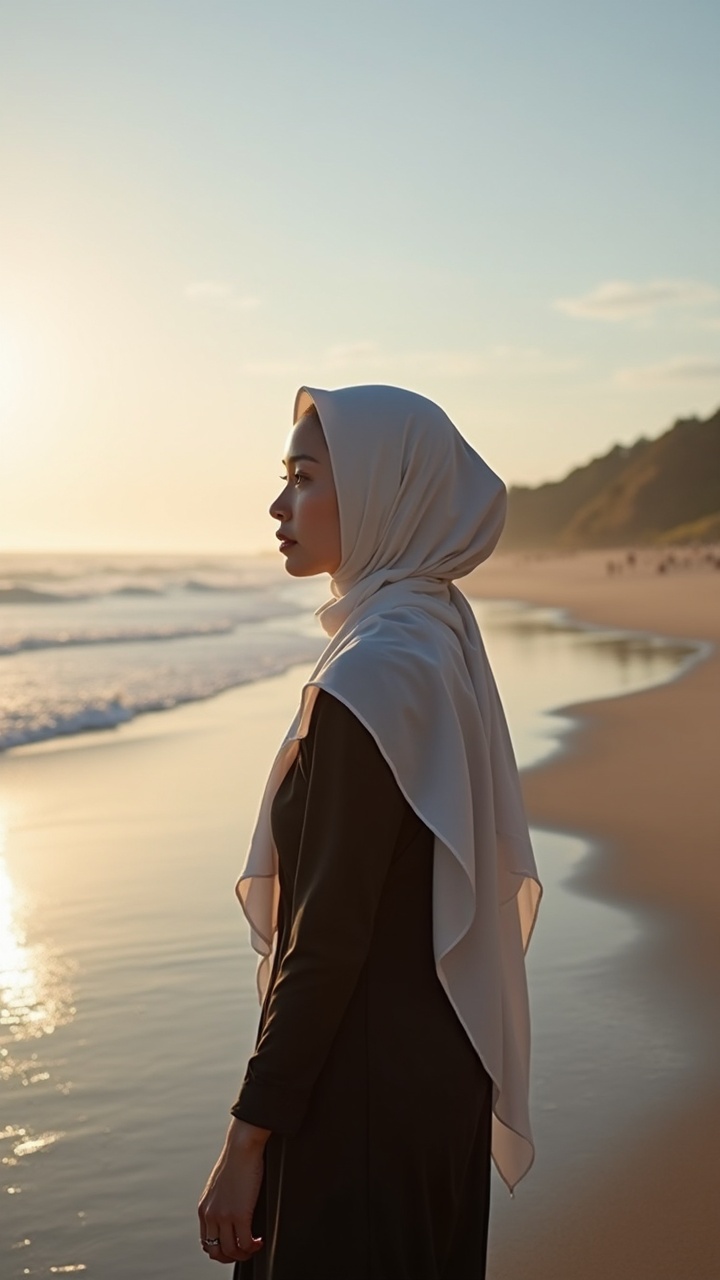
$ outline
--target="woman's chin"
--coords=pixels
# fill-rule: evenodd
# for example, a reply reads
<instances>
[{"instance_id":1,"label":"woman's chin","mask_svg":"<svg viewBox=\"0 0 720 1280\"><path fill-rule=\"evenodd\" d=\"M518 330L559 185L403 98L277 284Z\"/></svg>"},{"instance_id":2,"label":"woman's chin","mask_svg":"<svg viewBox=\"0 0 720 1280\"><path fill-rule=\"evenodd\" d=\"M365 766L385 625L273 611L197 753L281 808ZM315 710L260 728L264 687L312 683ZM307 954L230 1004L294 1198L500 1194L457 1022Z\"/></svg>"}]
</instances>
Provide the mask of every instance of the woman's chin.
<instances>
[{"instance_id":1,"label":"woman's chin","mask_svg":"<svg viewBox=\"0 0 720 1280\"><path fill-rule=\"evenodd\" d=\"M299 577L310 576L319 571L311 565L310 566L300 557L298 558L293 556L294 547L285 553L285 570L290 576Z\"/></svg>"},{"instance_id":2,"label":"woman's chin","mask_svg":"<svg viewBox=\"0 0 720 1280\"><path fill-rule=\"evenodd\" d=\"M291 576L300 578L319 575L329 571L323 567L310 563L299 561L293 561L289 556L285 562L285 571Z\"/></svg>"}]
</instances>

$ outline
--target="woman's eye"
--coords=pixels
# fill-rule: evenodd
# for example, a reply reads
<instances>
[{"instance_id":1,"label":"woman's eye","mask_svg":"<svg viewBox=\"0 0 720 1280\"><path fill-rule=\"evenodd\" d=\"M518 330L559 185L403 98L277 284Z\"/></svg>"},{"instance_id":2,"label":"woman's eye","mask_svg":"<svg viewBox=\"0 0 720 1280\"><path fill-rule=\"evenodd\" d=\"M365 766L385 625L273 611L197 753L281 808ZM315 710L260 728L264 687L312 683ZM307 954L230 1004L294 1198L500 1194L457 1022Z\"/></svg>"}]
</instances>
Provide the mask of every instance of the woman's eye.
<instances>
[{"instance_id":1,"label":"woman's eye","mask_svg":"<svg viewBox=\"0 0 720 1280\"><path fill-rule=\"evenodd\" d=\"M295 472L292 478L294 484L297 486L298 482L308 479L308 478L304 473L300 472ZM281 475L280 478L283 482L287 483L289 479L288 475Z\"/></svg>"}]
</instances>

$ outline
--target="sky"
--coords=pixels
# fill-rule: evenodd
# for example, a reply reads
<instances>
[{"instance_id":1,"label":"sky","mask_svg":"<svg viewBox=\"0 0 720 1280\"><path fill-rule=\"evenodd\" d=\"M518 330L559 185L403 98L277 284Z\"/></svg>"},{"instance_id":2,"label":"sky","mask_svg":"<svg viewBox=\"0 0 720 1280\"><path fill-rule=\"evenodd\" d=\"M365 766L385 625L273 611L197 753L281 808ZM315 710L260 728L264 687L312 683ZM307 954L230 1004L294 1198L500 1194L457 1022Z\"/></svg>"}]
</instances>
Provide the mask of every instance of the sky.
<instances>
[{"instance_id":1,"label":"sky","mask_svg":"<svg viewBox=\"0 0 720 1280\"><path fill-rule=\"evenodd\" d=\"M276 494L296 388L378 382L406 385L436 400L508 485L552 480L615 445L664 432L677 418L708 415L720 406L720 11L717 0L604 0L602 5L563 0L125 0L0 0L0 549L237 552L274 547L268 505Z\"/></svg>"}]
</instances>

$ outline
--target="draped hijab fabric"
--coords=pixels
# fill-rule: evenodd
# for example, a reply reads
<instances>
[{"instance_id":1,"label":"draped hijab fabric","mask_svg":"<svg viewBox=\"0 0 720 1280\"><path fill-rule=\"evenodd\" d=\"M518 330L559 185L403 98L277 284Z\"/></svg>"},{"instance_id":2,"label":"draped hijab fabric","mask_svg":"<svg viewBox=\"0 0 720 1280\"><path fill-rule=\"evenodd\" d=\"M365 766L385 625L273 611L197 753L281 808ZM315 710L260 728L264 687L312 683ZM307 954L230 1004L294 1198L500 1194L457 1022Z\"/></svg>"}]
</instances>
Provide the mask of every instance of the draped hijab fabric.
<instances>
[{"instance_id":1,"label":"draped hijab fabric","mask_svg":"<svg viewBox=\"0 0 720 1280\"><path fill-rule=\"evenodd\" d=\"M294 422L315 405L327 441L338 500L342 561L331 582L332 597L316 613L330 640L302 692L300 706L269 773L247 859L235 890L251 927L251 942L261 957L257 980L261 999L267 986L277 917L277 857L270 826L271 802L307 731L318 689L325 689L348 706L373 736L410 805L434 834L433 941L438 978L493 1082L493 1159L511 1190L530 1168L534 1154L528 1107L530 1027L524 958L541 894L509 731L475 616L455 582L489 557L502 531L506 507L505 485L464 439L440 407L420 395L397 387L367 385L330 390L301 387L295 400Z\"/></svg>"}]
</instances>

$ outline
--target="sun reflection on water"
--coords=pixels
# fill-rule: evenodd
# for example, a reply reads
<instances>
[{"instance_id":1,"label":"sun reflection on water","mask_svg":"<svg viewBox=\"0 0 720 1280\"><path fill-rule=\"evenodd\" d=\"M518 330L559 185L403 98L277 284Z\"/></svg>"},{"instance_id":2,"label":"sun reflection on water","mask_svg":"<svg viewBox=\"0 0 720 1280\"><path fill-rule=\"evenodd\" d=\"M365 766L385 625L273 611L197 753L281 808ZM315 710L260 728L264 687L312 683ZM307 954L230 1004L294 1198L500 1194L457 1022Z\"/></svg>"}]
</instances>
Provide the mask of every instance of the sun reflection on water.
<instances>
[{"instance_id":1,"label":"sun reflection on water","mask_svg":"<svg viewBox=\"0 0 720 1280\"><path fill-rule=\"evenodd\" d=\"M59 1025L69 1022L76 1012L72 1002L72 992L68 981L71 967L67 959L54 954L46 944L29 944L24 926L26 905L12 880L3 852L5 833L0 828L0 1045L51 1035ZM7 1049L1 1054L5 1060L0 1066L7 1067Z\"/></svg>"},{"instance_id":2,"label":"sun reflection on water","mask_svg":"<svg viewBox=\"0 0 720 1280\"><path fill-rule=\"evenodd\" d=\"M10 1124L0 1131L0 1144L7 1143L7 1147L0 1146L0 1151L10 1152L0 1157L0 1163L4 1166L9 1167L17 1165L22 1158L48 1149L65 1136L63 1132L55 1131L49 1131L32 1135L27 1129L21 1126Z\"/></svg>"}]
</instances>

